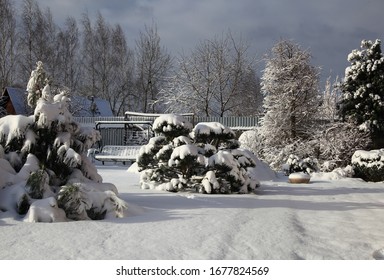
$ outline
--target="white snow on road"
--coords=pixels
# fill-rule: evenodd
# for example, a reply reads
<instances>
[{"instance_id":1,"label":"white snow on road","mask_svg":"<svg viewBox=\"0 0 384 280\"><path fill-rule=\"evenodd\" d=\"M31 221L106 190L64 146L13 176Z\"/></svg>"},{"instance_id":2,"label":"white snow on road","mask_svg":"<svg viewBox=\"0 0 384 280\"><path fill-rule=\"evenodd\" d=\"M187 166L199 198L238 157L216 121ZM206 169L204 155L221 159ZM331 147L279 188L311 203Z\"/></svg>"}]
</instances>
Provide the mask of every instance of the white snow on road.
<instances>
[{"instance_id":1,"label":"white snow on road","mask_svg":"<svg viewBox=\"0 0 384 280\"><path fill-rule=\"evenodd\" d=\"M384 238L384 183L367 183L357 179L326 180L321 177L313 178L310 184L289 184L286 177L261 181L261 185L256 194L232 195L206 195L195 193L172 193L154 190L142 190L139 185L139 174L126 171L126 165L97 166L104 182L115 183L121 196L129 205L124 218L113 218L100 221L83 221L60 223L28 223L13 217L5 212L0 212L0 259L100 259L104 260L113 259L261 259L285 260L298 259L332 260L336 259L359 260L383 258Z\"/></svg>"}]
</instances>

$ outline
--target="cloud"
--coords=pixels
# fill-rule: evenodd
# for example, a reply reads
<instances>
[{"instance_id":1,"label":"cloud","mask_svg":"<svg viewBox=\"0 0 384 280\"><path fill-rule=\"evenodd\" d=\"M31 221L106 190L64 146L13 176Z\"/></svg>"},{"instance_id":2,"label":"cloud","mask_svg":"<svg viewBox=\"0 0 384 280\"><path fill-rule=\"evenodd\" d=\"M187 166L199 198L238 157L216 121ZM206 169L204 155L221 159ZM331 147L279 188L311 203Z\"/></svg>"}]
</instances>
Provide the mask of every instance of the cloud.
<instances>
[{"instance_id":1,"label":"cloud","mask_svg":"<svg viewBox=\"0 0 384 280\"><path fill-rule=\"evenodd\" d=\"M230 29L235 34L241 35L249 41L252 51L261 57L265 53L281 38L292 39L305 48L310 48L315 63L323 67L323 71L327 76L331 69L338 74L343 74L347 64L346 57L352 49L358 48L362 39L371 39L382 38L383 34L384 18L381 14L384 9L384 0L326 0L318 1L296 0L208 0L132 0L128 1L114 0L37 0L41 8L50 7L55 21L63 22L68 15L79 19L82 13L87 12L92 19L99 11L110 24L120 24L126 34L128 42L132 48L139 32L144 29L144 25L150 25L153 21L157 24L162 43L174 54L183 49L187 51L195 46L201 40L208 39Z\"/></svg>"}]
</instances>

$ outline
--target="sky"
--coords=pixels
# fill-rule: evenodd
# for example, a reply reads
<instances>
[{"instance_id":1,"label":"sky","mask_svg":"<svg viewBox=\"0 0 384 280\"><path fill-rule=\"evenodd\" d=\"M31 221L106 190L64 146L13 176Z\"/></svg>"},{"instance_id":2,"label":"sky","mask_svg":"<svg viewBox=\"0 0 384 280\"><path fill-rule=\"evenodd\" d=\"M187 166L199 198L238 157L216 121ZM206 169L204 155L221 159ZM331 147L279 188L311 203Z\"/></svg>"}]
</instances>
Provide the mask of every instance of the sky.
<instances>
[{"instance_id":1,"label":"sky","mask_svg":"<svg viewBox=\"0 0 384 280\"><path fill-rule=\"evenodd\" d=\"M344 76L345 69L348 65L347 56L354 49L360 48L361 40L365 39L369 40L384 39L384 0L323 0L319 1L305 0L164 0L37 0L41 9L50 8L55 22L59 24L69 16L79 19L86 11L91 19L95 19L99 11L109 24L120 24L124 31L129 45L133 47L140 31L154 22L157 26L162 45L172 54L176 56L180 53L193 49L200 41L212 38L229 30L236 36L242 37L249 45L249 52L260 61L258 67L260 71L264 68L263 57L280 39L290 39L311 52L313 58L312 64L321 68L321 75L323 79L329 76Z\"/></svg>"}]
</instances>

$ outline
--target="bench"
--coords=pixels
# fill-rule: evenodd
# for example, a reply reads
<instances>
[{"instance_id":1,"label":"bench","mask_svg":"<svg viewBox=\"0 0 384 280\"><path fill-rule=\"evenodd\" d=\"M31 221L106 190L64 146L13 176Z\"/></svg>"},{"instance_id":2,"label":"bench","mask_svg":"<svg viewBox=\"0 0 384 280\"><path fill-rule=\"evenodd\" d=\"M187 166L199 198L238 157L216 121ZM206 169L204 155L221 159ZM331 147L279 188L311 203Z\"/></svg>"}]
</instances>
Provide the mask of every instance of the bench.
<instances>
[{"instance_id":1,"label":"bench","mask_svg":"<svg viewBox=\"0 0 384 280\"><path fill-rule=\"evenodd\" d=\"M108 161L119 162L123 162L123 164L128 161L132 162L136 161L136 158L139 153L140 149L143 146L117 146L107 145L102 148L101 152L94 155L95 159L100 160L104 166L104 162Z\"/></svg>"}]
</instances>

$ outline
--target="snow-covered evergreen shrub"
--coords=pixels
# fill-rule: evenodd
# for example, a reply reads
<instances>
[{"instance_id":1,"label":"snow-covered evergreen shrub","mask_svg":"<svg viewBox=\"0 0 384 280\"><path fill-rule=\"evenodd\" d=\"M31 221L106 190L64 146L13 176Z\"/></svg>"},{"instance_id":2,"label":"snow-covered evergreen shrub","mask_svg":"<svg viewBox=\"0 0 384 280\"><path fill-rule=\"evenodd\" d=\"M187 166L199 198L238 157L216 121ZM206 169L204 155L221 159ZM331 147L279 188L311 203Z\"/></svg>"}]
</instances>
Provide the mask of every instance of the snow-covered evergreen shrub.
<instances>
[{"instance_id":1,"label":"snow-covered evergreen shrub","mask_svg":"<svg viewBox=\"0 0 384 280\"><path fill-rule=\"evenodd\" d=\"M151 139L147 145L142 147L137 161L141 175L141 184L143 188L149 188L156 187L170 191L191 190L197 190L204 193L245 193L253 190L259 185L258 181L247 174L247 169L256 165L255 157L249 150L239 149L239 143L233 131L219 123L199 123L193 129L190 123L180 116L171 114L161 116L155 120L156 131L161 134Z\"/></svg>"},{"instance_id":2,"label":"snow-covered evergreen shrub","mask_svg":"<svg viewBox=\"0 0 384 280\"><path fill-rule=\"evenodd\" d=\"M168 115L163 115L163 116L156 119L155 120L153 124L153 131L158 134L160 134L166 137L168 141L179 136L186 135L191 131L192 127L191 123L189 122L185 119L183 117L170 114L166 114Z\"/></svg>"},{"instance_id":3,"label":"snow-covered evergreen shrub","mask_svg":"<svg viewBox=\"0 0 384 280\"><path fill-rule=\"evenodd\" d=\"M46 221L34 216L38 213L44 214L40 207L54 207L57 199L58 207L63 208L69 219L79 219L100 218L104 217L105 213L121 217L126 204L117 197L117 191L111 192L110 184L101 184L102 180L95 167L86 155L87 151L100 137L100 133L94 130L81 128L78 123L74 122L68 110L68 92L63 91L53 96L48 81L44 78L45 74L42 63L39 62L36 69L32 72L27 86L29 105L34 108L34 116L6 116L0 119L0 175L4 178L0 179L0 196L7 199L0 199L0 208L5 211L17 212L22 215L26 215L32 202L47 198L47 201L35 204L34 213L30 213L31 218L25 221ZM82 187L76 187L80 182ZM48 213L53 209L47 209Z\"/></svg>"},{"instance_id":4,"label":"snow-covered evergreen shrub","mask_svg":"<svg viewBox=\"0 0 384 280\"><path fill-rule=\"evenodd\" d=\"M229 128L217 122L212 122L208 123L203 122L196 124L190 136L194 139L194 142L199 143L203 143L212 145L216 147L216 149L223 148L223 149L228 148L234 148L239 147L239 144L235 138L235 133Z\"/></svg>"},{"instance_id":5,"label":"snow-covered evergreen shrub","mask_svg":"<svg viewBox=\"0 0 384 280\"><path fill-rule=\"evenodd\" d=\"M299 172L310 173L319 171L318 163L317 160L312 157L308 157L301 160L298 156L291 154L288 158L286 162L283 166L283 171L285 171L286 175L293 173Z\"/></svg>"},{"instance_id":6,"label":"snow-covered evergreen shrub","mask_svg":"<svg viewBox=\"0 0 384 280\"><path fill-rule=\"evenodd\" d=\"M31 173L26 183L26 189L29 196L34 199L42 199L44 195L44 194L49 188L48 184L49 178L48 173L42 169L39 170Z\"/></svg>"},{"instance_id":7,"label":"snow-covered evergreen shrub","mask_svg":"<svg viewBox=\"0 0 384 280\"><path fill-rule=\"evenodd\" d=\"M77 220L81 220L88 219L86 212L87 208L88 208L84 193L78 184L73 184L69 185L63 186L60 190L58 194L58 206L65 210L66 216L70 219Z\"/></svg>"},{"instance_id":8,"label":"snow-covered evergreen shrub","mask_svg":"<svg viewBox=\"0 0 384 280\"><path fill-rule=\"evenodd\" d=\"M375 182L384 181L384 149L380 149L378 150L370 150L372 151L359 150L355 151L352 157L352 164L354 171L354 176L362 179L366 181L371 181Z\"/></svg>"}]
</instances>

